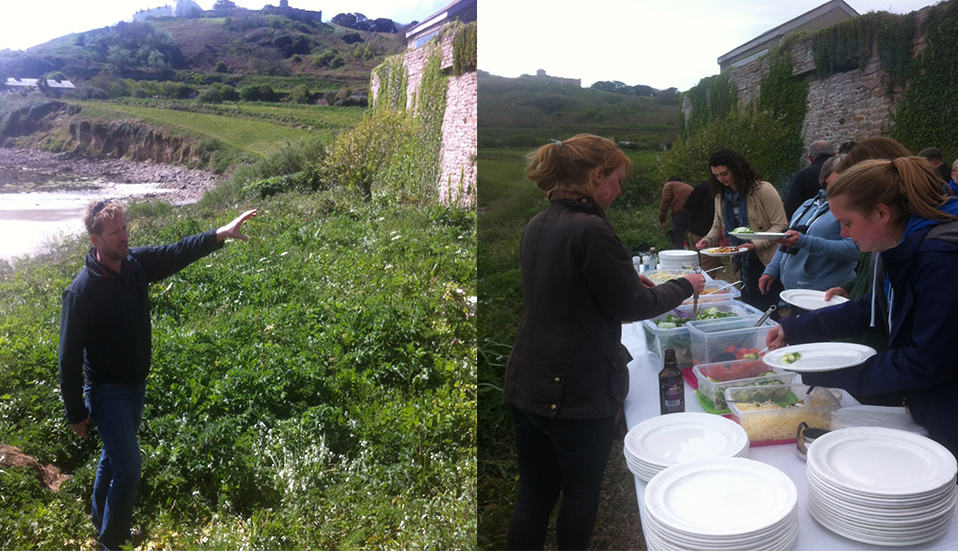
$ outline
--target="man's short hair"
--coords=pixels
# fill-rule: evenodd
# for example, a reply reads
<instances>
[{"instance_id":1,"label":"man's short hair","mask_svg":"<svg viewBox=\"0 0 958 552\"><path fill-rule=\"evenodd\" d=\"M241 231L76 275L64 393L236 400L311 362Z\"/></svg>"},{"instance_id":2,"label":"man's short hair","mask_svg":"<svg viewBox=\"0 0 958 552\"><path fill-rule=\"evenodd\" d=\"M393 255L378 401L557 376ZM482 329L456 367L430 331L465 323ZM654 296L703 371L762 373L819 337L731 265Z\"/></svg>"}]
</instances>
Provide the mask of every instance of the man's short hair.
<instances>
[{"instance_id":1,"label":"man's short hair","mask_svg":"<svg viewBox=\"0 0 958 552\"><path fill-rule=\"evenodd\" d=\"M824 154L831 155L835 155L835 147L831 142L825 141L816 141L811 144L808 151L811 158L814 159Z\"/></svg>"},{"instance_id":2,"label":"man's short hair","mask_svg":"<svg viewBox=\"0 0 958 552\"><path fill-rule=\"evenodd\" d=\"M89 235L99 235L102 231L104 221L113 219L119 216L125 217L125 209L123 205L116 201L108 199L107 200L91 201L89 204L83 217L83 221Z\"/></svg>"},{"instance_id":3,"label":"man's short hair","mask_svg":"<svg viewBox=\"0 0 958 552\"><path fill-rule=\"evenodd\" d=\"M943 161L943 155L940 149L935 147L928 147L930 148L925 148L918 152L918 157L923 157L927 159L933 159Z\"/></svg>"}]
</instances>

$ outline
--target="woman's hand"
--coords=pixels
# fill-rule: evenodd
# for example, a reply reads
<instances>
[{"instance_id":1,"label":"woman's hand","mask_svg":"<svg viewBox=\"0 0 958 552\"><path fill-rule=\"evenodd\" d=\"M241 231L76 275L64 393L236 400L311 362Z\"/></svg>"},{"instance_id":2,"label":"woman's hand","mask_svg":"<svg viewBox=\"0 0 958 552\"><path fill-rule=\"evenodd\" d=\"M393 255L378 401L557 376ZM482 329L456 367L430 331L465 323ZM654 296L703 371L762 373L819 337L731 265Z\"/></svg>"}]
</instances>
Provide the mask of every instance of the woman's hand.
<instances>
[{"instance_id":1,"label":"woman's hand","mask_svg":"<svg viewBox=\"0 0 958 552\"><path fill-rule=\"evenodd\" d=\"M758 284L759 290L762 295L767 295L771 287L777 279L769 274L762 274L758 280Z\"/></svg>"},{"instance_id":2,"label":"woman's hand","mask_svg":"<svg viewBox=\"0 0 958 552\"><path fill-rule=\"evenodd\" d=\"M641 283L647 288L651 288L656 286L656 284L646 276L640 274L639 277Z\"/></svg>"},{"instance_id":3,"label":"woman's hand","mask_svg":"<svg viewBox=\"0 0 958 552\"><path fill-rule=\"evenodd\" d=\"M705 248L709 245L708 244L707 240L703 238L697 242L696 242L694 246L696 250L700 250Z\"/></svg>"},{"instance_id":4,"label":"woman's hand","mask_svg":"<svg viewBox=\"0 0 958 552\"><path fill-rule=\"evenodd\" d=\"M795 247L801 235L802 234L795 230L788 230L785 232L785 236L775 241L778 243L790 248Z\"/></svg>"},{"instance_id":5,"label":"woman's hand","mask_svg":"<svg viewBox=\"0 0 958 552\"><path fill-rule=\"evenodd\" d=\"M746 242L736 246L739 249L746 249L750 251L754 251L756 248L755 244L751 242Z\"/></svg>"},{"instance_id":6,"label":"woman's hand","mask_svg":"<svg viewBox=\"0 0 958 552\"><path fill-rule=\"evenodd\" d=\"M765 343L770 350L780 348L786 345L786 340L784 331L780 325L771 328L767 335Z\"/></svg>"},{"instance_id":7,"label":"woman's hand","mask_svg":"<svg viewBox=\"0 0 958 552\"><path fill-rule=\"evenodd\" d=\"M824 299L827 303L833 296L840 296L845 298L849 298L849 294L844 288L840 287L833 287L825 291Z\"/></svg>"},{"instance_id":8,"label":"woman's hand","mask_svg":"<svg viewBox=\"0 0 958 552\"><path fill-rule=\"evenodd\" d=\"M688 274L683 277L689 281L692 285L695 294L700 294L704 289L705 282L705 278L704 274L696 273Z\"/></svg>"}]
</instances>

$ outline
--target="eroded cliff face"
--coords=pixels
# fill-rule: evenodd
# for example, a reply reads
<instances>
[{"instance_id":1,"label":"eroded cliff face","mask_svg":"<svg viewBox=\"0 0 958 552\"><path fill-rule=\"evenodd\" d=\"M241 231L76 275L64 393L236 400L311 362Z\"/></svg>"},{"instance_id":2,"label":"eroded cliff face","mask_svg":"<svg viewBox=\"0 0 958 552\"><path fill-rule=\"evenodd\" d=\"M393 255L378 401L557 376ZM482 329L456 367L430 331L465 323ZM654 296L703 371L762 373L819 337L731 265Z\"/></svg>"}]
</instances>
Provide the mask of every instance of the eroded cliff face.
<instances>
[{"instance_id":1,"label":"eroded cliff face","mask_svg":"<svg viewBox=\"0 0 958 552\"><path fill-rule=\"evenodd\" d=\"M69 133L74 146L73 152L112 157L124 157L138 161L152 161L161 163L182 164L194 167L205 167L209 161L209 155L197 151L192 140L179 136L172 136L153 127L127 121L111 122L90 120L74 117L69 124Z\"/></svg>"},{"instance_id":2,"label":"eroded cliff face","mask_svg":"<svg viewBox=\"0 0 958 552\"><path fill-rule=\"evenodd\" d=\"M25 102L19 105L7 106L0 118L0 139L4 146L34 147L97 157L122 157L137 161L151 161L159 163L186 165L195 168L206 168L210 161L210 153L201 150L192 139L167 133L161 129L138 122L126 121L104 121L84 118L82 107L59 101Z\"/></svg>"}]
</instances>

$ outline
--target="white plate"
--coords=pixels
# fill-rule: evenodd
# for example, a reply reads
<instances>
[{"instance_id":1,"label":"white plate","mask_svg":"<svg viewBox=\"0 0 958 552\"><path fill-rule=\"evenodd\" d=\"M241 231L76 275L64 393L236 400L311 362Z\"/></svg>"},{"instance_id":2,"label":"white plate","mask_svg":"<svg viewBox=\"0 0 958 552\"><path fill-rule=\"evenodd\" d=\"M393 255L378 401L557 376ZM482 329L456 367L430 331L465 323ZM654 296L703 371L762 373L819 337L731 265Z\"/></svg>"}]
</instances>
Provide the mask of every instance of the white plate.
<instances>
[{"instance_id":1,"label":"white plate","mask_svg":"<svg viewBox=\"0 0 958 552\"><path fill-rule=\"evenodd\" d=\"M839 487L852 490L855 494L882 498L935 496L944 488L953 486L958 466L955 457L942 445L928 438L902 430L878 427L852 427L832 431L815 440L807 450L807 470L816 474L822 479Z\"/></svg>"},{"instance_id":2,"label":"white plate","mask_svg":"<svg viewBox=\"0 0 958 552\"><path fill-rule=\"evenodd\" d=\"M761 534L772 528L783 528L788 526L787 518L793 515L797 502L797 489L791 479L781 471L765 463L744 458L719 458L674 465L660 472L649 482L644 495L644 502L649 516L674 531L687 532L706 537Z\"/></svg>"},{"instance_id":3,"label":"white plate","mask_svg":"<svg viewBox=\"0 0 958 552\"><path fill-rule=\"evenodd\" d=\"M858 365L876 353L875 349L867 346L853 343L835 342L819 342L784 347L770 351L763 356L762 360L769 366L797 372L825 372ZM784 354L797 353L801 355L799 359L791 363L787 363L783 361Z\"/></svg>"},{"instance_id":4,"label":"white plate","mask_svg":"<svg viewBox=\"0 0 958 552\"><path fill-rule=\"evenodd\" d=\"M857 405L844 407L832 413L831 422L831 428L836 429L846 427L869 426L875 426L906 430L926 436L928 433L926 429L914 422L906 408L900 407L869 405Z\"/></svg>"},{"instance_id":5,"label":"white plate","mask_svg":"<svg viewBox=\"0 0 958 552\"><path fill-rule=\"evenodd\" d=\"M768 240L775 240L783 238L786 234L785 233L771 232L757 232L751 233L729 232L729 234L740 239L749 240L755 239Z\"/></svg>"},{"instance_id":6,"label":"white plate","mask_svg":"<svg viewBox=\"0 0 958 552\"><path fill-rule=\"evenodd\" d=\"M840 296L833 296L827 303L824 299L825 292L816 290L797 289L786 290L781 292L780 297L782 300L796 307L810 311L829 306L840 304L848 301L847 298Z\"/></svg>"},{"instance_id":7,"label":"white plate","mask_svg":"<svg viewBox=\"0 0 958 552\"><path fill-rule=\"evenodd\" d=\"M720 251L724 248L720 247L715 247L711 248L702 249L700 252L705 255L715 257L728 257L745 253L749 250L745 247L741 247L734 251L729 252L727 251Z\"/></svg>"},{"instance_id":8,"label":"white plate","mask_svg":"<svg viewBox=\"0 0 958 552\"><path fill-rule=\"evenodd\" d=\"M627 455L631 455L641 464L663 468L677 463L721 457L730 457L738 455L749 447L749 439L743 427L733 421L720 416L698 412L684 412L663 415L647 419L630 429L624 440L624 445Z\"/></svg>"}]
</instances>

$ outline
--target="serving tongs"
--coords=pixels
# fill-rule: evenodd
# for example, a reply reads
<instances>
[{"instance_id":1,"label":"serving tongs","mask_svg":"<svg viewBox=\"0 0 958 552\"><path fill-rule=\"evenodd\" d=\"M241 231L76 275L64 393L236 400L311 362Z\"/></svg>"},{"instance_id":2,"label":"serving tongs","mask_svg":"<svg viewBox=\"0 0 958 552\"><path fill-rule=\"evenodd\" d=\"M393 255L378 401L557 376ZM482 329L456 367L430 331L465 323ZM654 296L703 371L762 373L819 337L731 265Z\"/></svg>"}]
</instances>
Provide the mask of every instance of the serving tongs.
<instances>
[{"instance_id":1,"label":"serving tongs","mask_svg":"<svg viewBox=\"0 0 958 552\"><path fill-rule=\"evenodd\" d=\"M758 327L765 323L771 315L777 308L777 305L773 304L768 307L768 308L758 319L752 327ZM721 362L735 360L732 354L724 353L718 355L714 361ZM736 351L742 347L751 336L747 335L733 347ZM769 351L769 347L766 347L756 355L760 358Z\"/></svg>"}]
</instances>

